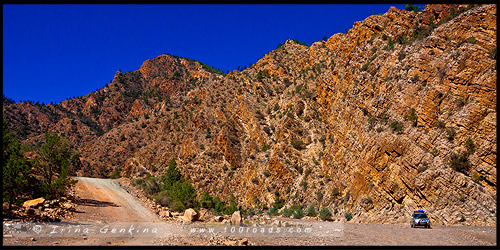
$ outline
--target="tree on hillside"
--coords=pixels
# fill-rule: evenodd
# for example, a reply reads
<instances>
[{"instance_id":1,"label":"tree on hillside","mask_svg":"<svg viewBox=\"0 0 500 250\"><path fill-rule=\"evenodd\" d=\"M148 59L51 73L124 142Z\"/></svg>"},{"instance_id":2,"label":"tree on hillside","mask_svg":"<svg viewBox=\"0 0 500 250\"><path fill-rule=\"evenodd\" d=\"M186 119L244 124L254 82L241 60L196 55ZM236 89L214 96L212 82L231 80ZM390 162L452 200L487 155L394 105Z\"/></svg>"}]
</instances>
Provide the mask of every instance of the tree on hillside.
<instances>
[{"instance_id":1,"label":"tree on hillside","mask_svg":"<svg viewBox=\"0 0 500 250\"><path fill-rule=\"evenodd\" d=\"M162 177L162 181L164 182L164 189L168 190L169 189L172 187L175 182L181 181L182 177L181 173L178 171L177 166L175 159L176 158L172 158L169 164L169 166L166 172Z\"/></svg>"},{"instance_id":2,"label":"tree on hillside","mask_svg":"<svg viewBox=\"0 0 500 250\"><path fill-rule=\"evenodd\" d=\"M23 194L28 191L30 174L31 172L30 162L24 158L20 150L20 145L16 138L16 135L7 128L7 123L2 118L3 128L3 139L2 143L3 147L3 157L2 161L3 177L3 201L9 203L9 211L11 210L12 204L16 203Z\"/></svg>"},{"instance_id":3,"label":"tree on hillside","mask_svg":"<svg viewBox=\"0 0 500 250\"><path fill-rule=\"evenodd\" d=\"M197 193L193 186L184 179L182 175L177 168L175 158L172 158L170 162L167 170L161 178L164 184L163 188L168 196L169 204L172 207L176 210L181 211L185 208L194 207L198 207Z\"/></svg>"},{"instance_id":4,"label":"tree on hillside","mask_svg":"<svg viewBox=\"0 0 500 250\"><path fill-rule=\"evenodd\" d=\"M40 147L40 157L36 161L37 168L41 171L42 175L41 186L43 194L44 193L49 197L55 197L63 195L68 187L77 182L70 178L72 167L78 160L74 152L70 150L67 140L63 137L58 136L55 132L48 132L44 134L45 143Z\"/></svg>"},{"instance_id":5,"label":"tree on hillside","mask_svg":"<svg viewBox=\"0 0 500 250\"><path fill-rule=\"evenodd\" d=\"M405 10L409 11L420 12L421 10L422 9L418 6L411 4L406 4L405 6Z\"/></svg>"}]
</instances>

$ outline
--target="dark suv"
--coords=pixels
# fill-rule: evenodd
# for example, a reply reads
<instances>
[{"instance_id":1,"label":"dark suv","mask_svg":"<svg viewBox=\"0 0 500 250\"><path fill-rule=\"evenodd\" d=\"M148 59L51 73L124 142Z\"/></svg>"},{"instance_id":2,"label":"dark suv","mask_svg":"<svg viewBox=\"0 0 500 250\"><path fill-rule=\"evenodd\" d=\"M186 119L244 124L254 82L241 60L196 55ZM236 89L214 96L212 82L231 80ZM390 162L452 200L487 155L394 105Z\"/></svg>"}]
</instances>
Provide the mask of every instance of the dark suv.
<instances>
[{"instance_id":1,"label":"dark suv","mask_svg":"<svg viewBox=\"0 0 500 250\"><path fill-rule=\"evenodd\" d=\"M430 228L430 221L428 217L423 210L415 210L412 216L410 221L410 225L412 228L418 226L422 226L426 228Z\"/></svg>"}]
</instances>

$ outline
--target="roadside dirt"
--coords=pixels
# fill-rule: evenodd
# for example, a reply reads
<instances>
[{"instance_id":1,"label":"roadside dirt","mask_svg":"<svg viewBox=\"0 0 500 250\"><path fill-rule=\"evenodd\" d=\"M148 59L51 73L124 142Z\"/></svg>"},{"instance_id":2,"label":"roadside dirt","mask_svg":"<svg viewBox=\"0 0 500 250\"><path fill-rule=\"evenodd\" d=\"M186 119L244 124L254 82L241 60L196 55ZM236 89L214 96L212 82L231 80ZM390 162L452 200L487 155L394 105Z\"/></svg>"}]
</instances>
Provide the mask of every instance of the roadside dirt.
<instances>
[{"instance_id":1,"label":"roadside dirt","mask_svg":"<svg viewBox=\"0 0 500 250\"><path fill-rule=\"evenodd\" d=\"M79 177L76 186L76 193L79 198L78 205L72 217L63 219L63 222L78 223L161 223L165 226L163 230L174 232L185 232L183 237L115 237L30 237L26 238L4 237L3 245L229 245L236 244L242 238L234 237L191 237L185 236L186 229L182 227L187 225L179 221L166 221L158 216L149 209L138 199L126 191L117 181L106 179L89 178ZM415 228L410 228L409 224L376 224L354 223L344 223L343 237L284 237L278 236L256 237L248 237L248 245L431 245L446 246L467 245L497 245L496 232L496 227L466 226L449 226L435 225L431 229ZM281 221L299 222L302 220L297 220L280 218ZM197 222L192 225L206 226L206 223ZM326 225L331 222L320 222Z\"/></svg>"}]
</instances>

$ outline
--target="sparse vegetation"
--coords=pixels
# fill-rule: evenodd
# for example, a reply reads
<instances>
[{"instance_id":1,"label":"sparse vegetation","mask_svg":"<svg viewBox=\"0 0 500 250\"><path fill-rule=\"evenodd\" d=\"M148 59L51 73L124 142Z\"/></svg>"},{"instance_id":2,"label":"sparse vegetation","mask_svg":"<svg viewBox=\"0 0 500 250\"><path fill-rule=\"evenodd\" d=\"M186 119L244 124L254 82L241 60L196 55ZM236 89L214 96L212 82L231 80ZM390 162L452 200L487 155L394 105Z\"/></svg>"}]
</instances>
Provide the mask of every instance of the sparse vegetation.
<instances>
[{"instance_id":1,"label":"sparse vegetation","mask_svg":"<svg viewBox=\"0 0 500 250\"><path fill-rule=\"evenodd\" d=\"M329 209L327 208L322 208L319 212L319 217L323 220L331 220L331 217L332 215Z\"/></svg>"},{"instance_id":2,"label":"sparse vegetation","mask_svg":"<svg viewBox=\"0 0 500 250\"><path fill-rule=\"evenodd\" d=\"M475 150L475 146L474 143L470 137L469 136L465 143L465 147L466 147L468 155L469 154L473 154Z\"/></svg>"},{"instance_id":3,"label":"sparse vegetation","mask_svg":"<svg viewBox=\"0 0 500 250\"><path fill-rule=\"evenodd\" d=\"M304 217L305 215L302 209L303 208L298 207L300 208L297 208L293 214L293 218L298 219L300 219Z\"/></svg>"},{"instance_id":4,"label":"sparse vegetation","mask_svg":"<svg viewBox=\"0 0 500 250\"><path fill-rule=\"evenodd\" d=\"M347 211L344 215L345 219L348 221L350 221L353 217L352 213L348 212Z\"/></svg>"},{"instance_id":5,"label":"sparse vegetation","mask_svg":"<svg viewBox=\"0 0 500 250\"><path fill-rule=\"evenodd\" d=\"M402 123L401 123L398 121L393 121L390 125L390 126L394 132L399 132L403 130L403 126Z\"/></svg>"},{"instance_id":6,"label":"sparse vegetation","mask_svg":"<svg viewBox=\"0 0 500 250\"><path fill-rule=\"evenodd\" d=\"M309 207L307 211L307 216L314 217L318 216L317 215L316 209L315 209L313 205L309 206Z\"/></svg>"},{"instance_id":7,"label":"sparse vegetation","mask_svg":"<svg viewBox=\"0 0 500 250\"><path fill-rule=\"evenodd\" d=\"M452 169L459 172L465 173L469 170L470 166L470 163L468 159L468 155L467 152L463 151L464 152L454 153L451 154L449 164Z\"/></svg>"}]
</instances>

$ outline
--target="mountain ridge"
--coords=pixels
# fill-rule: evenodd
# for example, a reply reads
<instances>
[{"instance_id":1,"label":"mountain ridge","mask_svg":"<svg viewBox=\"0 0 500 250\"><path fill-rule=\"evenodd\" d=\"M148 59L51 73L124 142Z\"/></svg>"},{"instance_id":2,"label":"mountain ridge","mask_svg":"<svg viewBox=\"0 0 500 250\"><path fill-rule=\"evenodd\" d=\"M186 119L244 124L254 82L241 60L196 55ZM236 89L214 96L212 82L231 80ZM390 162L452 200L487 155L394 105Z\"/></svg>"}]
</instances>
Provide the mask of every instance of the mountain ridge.
<instances>
[{"instance_id":1,"label":"mountain ridge","mask_svg":"<svg viewBox=\"0 0 500 250\"><path fill-rule=\"evenodd\" d=\"M469 9L464 5L427 5L423 12L418 13L392 8L384 15L374 15L353 24L353 29L307 46L289 40L266 54L248 69L222 74L192 59L163 55L147 60L135 71L117 72L109 85L82 97L44 106L25 103L8 104L4 99L4 114L10 125L26 142L35 144L46 130L55 130L65 135L76 149L80 150L83 168L75 171L77 175L108 177L114 168L121 168L124 175L136 178L149 173L157 177L164 172L171 158L178 159L179 169L201 194L205 190L226 200L233 193L242 207L269 205L284 197L288 205L301 204L328 207L339 217L351 211L356 222L407 222L407 213L417 208L425 208L437 223L459 223L462 214L470 224L492 224L496 218L496 175L496 5L484 5ZM465 155L472 168L460 171L453 169L453 155L465 154L468 138L475 146L475 152Z\"/></svg>"}]
</instances>

